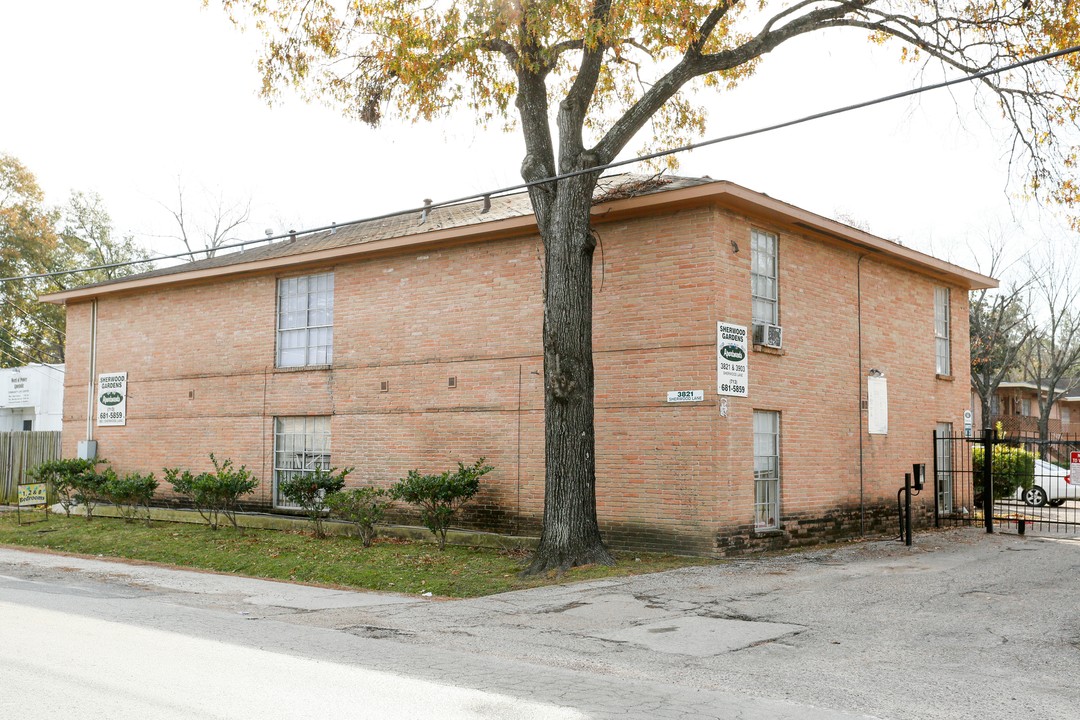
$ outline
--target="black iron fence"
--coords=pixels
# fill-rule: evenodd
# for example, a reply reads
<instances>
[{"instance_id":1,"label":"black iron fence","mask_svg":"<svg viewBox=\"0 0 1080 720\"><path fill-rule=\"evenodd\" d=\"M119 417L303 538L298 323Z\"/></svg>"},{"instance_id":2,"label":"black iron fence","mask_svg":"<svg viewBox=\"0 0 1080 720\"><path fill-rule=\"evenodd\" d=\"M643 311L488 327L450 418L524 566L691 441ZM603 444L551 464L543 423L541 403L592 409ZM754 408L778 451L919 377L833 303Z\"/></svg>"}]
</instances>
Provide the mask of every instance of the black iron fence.
<instances>
[{"instance_id":1,"label":"black iron fence","mask_svg":"<svg viewBox=\"0 0 1080 720\"><path fill-rule=\"evenodd\" d=\"M934 462L933 477L935 526L942 527L965 525L981 525L991 532L996 527L1008 527L1020 532L1057 533L1080 533L1080 477L1074 477L1073 468L1080 468L1080 436L1057 436L1044 440L1033 434L988 430L972 437L934 433Z\"/></svg>"}]
</instances>

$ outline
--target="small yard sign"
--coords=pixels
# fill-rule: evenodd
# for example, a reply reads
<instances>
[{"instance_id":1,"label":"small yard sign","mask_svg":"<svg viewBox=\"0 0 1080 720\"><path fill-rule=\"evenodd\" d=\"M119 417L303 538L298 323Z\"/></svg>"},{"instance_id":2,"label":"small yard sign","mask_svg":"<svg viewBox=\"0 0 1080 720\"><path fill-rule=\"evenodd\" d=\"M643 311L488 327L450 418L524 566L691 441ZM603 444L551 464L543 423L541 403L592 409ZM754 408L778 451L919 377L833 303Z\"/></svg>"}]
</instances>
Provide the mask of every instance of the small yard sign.
<instances>
[{"instance_id":1,"label":"small yard sign","mask_svg":"<svg viewBox=\"0 0 1080 720\"><path fill-rule=\"evenodd\" d=\"M44 505L47 503L47 491L45 483L18 484L18 501L19 507L30 507Z\"/></svg>"},{"instance_id":2,"label":"small yard sign","mask_svg":"<svg viewBox=\"0 0 1080 720\"><path fill-rule=\"evenodd\" d=\"M33 521L29 521L24 522L22 510L25 508L31 508L43 506L45 510L44 522L48 520L49 511L47 497L47 484L42 482L33 483L17 484L17 491L18 498L17 511L18 525L29 524Z\"/></svg>"},{"instance_id":3,"label":"small yard sign","mask_svg":"<svg viewBox=\"0 0 1080 720\"><path fill-rule=\"evenodd\" d=\"M717 394L744 397L748 397L748 382L747 331L746 326L733 325L722 322L717 322Z\"/></svg>"},{"instance_id":4,"label":"small yard sign","mask_svg":"<svg viewBox=\"0 0 1080 720\"><path fill-rule=\"evenodd\" d=\"M1076 483L1080 482L1080 451L1071 451L1070 478L1072 483Z\"/></svg>"},{"instance_id":5,"label":"small yard sign","mask_svg":"<svg viewBox=\"0 0 1080 720\"><path fill-rule=\"evenodd\" d=\"M126 426L127 372L118 373L104 373L99 375L98 385L97 426Z\"/></svg>"}]
</instances>

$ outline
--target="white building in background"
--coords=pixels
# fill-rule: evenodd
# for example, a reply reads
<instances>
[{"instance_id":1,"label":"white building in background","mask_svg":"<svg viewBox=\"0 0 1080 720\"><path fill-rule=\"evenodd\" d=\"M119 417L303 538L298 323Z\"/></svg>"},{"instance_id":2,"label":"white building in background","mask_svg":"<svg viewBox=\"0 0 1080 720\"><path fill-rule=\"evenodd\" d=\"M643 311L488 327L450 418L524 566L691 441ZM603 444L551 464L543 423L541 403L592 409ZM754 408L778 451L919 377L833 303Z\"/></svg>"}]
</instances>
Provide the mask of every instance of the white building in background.
<instances>
[{"instance_id":1,"label":"white building in background","mask_svg":"<svg viewBox=\"0 0 1080 720\"><path fill-rule=\"evenodd\" d=\"M64 365L32 364L21 367L0 369L0 432L15 431L61 431L63 409Z\"/></svg>"}]
</instances>

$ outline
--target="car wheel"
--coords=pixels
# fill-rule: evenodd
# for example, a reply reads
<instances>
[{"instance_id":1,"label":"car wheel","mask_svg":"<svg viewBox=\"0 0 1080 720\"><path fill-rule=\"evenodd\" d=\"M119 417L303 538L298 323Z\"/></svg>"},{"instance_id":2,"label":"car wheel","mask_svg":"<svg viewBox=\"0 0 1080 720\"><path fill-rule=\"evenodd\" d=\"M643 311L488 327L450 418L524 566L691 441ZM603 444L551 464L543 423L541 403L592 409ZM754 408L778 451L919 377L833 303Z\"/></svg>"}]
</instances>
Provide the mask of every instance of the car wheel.
<instances>
[{"instance_id":1,"label":"car wheel","mask_svg":"<svg viewBox=\"0 0 1080 720\"><path fill-rule=\"evenodd\" d=\"M1048 500L1046 492L1040 486L1034 486L1023 493L1025 503L1031 506L1040 507L1045 506Z\"/></svg>"},{"instance_id":2,"label":"car wheel","mask_svg":"<svg viewBox=\"0 0 1080 720\"><path fill-rule=\"evenodd\" d=\"M1049 505L1052 507L1059 507L1063 505L1067 500L1063 498L1059 498L1057 499L1049 500Z\"/></svg>"}]
</instances>

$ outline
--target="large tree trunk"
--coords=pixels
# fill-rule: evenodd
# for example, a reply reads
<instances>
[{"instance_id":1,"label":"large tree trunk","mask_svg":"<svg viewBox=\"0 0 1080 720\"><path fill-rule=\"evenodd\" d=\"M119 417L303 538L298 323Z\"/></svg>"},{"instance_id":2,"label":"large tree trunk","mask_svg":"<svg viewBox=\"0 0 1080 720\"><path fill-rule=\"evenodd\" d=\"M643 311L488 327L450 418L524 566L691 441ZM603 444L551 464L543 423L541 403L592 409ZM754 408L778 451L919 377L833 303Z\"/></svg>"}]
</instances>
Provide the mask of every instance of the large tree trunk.
<instances>
[{"instance_id":1,"label":"large tree trunk","mask_svg":"<svg viewBox=\"0 0 1080 720\"><path fill-rule=\"evenodd\" d=\"M537 217L545 249L543 341L545 380L545 449L546 471L544 521L540 543L526 572L531 575L553 569L564 570L577 565L615 563L600 536L596 508L594 417L594 375L592 351L592 260L595 241L590 229L590 207L597 176L590 174L560 181L543 218Z\"/></svg>"}]
</instances>

